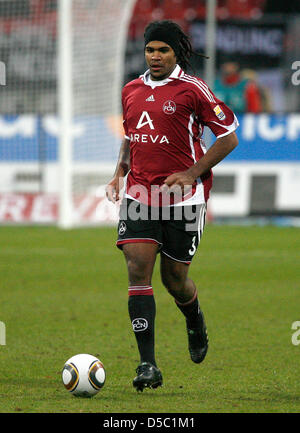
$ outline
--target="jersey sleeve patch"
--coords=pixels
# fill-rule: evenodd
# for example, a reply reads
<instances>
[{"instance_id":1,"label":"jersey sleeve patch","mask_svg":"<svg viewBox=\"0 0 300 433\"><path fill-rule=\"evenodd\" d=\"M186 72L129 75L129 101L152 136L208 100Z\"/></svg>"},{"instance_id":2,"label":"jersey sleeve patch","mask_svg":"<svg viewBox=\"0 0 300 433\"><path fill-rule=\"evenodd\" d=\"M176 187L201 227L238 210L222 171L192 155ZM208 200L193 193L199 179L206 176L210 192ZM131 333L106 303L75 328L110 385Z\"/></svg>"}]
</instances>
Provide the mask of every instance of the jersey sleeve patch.
<instances>
[{"instance_id":1,"label":"jersey sleeve patch","mask_svg":"<svg viewBox=\"0 0 300 433\"><path fill-rule=\"evenodd\" d=\"M215 113L218 118L218 119L223 120L225 120L226 116L219 105L218 105L213 109Z\"/></svg>"}]
</instances>

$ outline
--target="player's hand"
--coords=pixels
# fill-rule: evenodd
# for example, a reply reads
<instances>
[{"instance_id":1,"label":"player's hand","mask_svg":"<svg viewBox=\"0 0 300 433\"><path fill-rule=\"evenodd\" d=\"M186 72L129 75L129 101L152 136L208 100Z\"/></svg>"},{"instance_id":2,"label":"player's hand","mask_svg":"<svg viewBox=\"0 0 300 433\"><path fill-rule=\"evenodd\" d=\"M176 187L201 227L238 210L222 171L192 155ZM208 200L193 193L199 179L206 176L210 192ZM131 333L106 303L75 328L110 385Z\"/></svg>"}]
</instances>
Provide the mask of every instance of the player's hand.
<instances>
[{"instance_id":1,"label":"player's hand","mask_svg":"<svg viewBox=\"0 0 300 433\"><path fill-rule=\"evenodd\" d=\"M115 177L107 184L106 189L106 196L108 199L108 200L114 202L112 203L116 203L120 198L120 190L122 189L123 185L123 178L118 176L119 177Z\"/></svg>"},{"instance_id":2,"label":"player's hand","mask_svg":"<svg viewBox=\"0 0 300 433\"><path fill-rule=\"evenodd\" d=\"M185 172L181 172L175 173L167 177L164 181L164 183L161 187L161 191L163 192L167 192L182 195L183 191L185 195L187 193L191 190L195 180L187 171L183 171Z\"/></svg>"}]
</instances>

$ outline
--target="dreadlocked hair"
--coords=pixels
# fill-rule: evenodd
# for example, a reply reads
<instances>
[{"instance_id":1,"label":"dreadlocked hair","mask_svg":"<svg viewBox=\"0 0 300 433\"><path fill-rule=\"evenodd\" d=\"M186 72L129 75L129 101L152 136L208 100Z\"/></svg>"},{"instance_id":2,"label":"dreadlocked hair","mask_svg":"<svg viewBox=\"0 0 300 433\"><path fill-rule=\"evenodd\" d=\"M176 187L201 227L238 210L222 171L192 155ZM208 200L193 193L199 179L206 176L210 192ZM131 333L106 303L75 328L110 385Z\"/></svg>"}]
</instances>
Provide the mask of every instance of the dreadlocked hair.
<instances>
[{"instance_id":1,"label":"dreadlocked hair","mask_svg":"<svg viewBox=\"0 0 300 433\"><path fill-rule=\"evenodd\" d=\"M204 58L208 59L208 57L203 54L195 52L192 47L189 37L186 35L178 24L170 20L164 20L160 21L154 21L148 24L145 30L145 34L148 31L153 29L159 26L164 28L164 29L177 37L179 47L178 52L175 53L177 58L177 62L181 68L185 71L189 68L193 69L193 68L190 62L190 58L194 55Z\"/></svg>"}]
</instances>

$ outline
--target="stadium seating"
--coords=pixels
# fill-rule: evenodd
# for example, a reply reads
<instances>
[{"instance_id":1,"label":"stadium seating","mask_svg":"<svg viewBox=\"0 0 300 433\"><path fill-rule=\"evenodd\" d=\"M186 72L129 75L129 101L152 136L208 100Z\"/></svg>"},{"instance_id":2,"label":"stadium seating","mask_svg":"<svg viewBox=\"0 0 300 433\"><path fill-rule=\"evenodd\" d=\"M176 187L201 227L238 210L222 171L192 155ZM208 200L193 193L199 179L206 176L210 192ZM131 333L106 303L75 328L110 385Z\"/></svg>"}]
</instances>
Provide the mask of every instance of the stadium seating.
<instances>
[{"instance_id":1,"label":"stadium seating","mask_svg":"<svg viewBox=\"0 0 300 433\"><path fill-rule=\"evenodd\" d=\"M170 19L174 19L184 27L190 21L197 19L204 19L206 11L206 0L137 0L131 22L130 29L130 36L134 38L139 37L142 33L146 24L151 20ZM246 19L252 19L259 18L263 13L264 7L266 0L218 0L217 5L217 17L221 20L233 18Z\"/></svg>"},{"instance_id":2,"label":"stadium seating","mask_svg":"<svg viewBox=\"0 0 300 433\"><path fill-rule=\"evenodd\" d=\"M173 19L184 27L190 21L197 19L205 19L206 0L137 0L135 5L129 32L131 38L140 37L146 25L150 20ZM47 25L51 25L55 33L56 11L57 0L15 0L7 1L5 0L0 3L0 28L9 34L20 22L20 16L31 20L32 24L38 25L43 14L47 14ZM266 0L218 0L217 5L217 17L221 20L232 18L246 19L257 18L261 16L263 12ZM9 10L18 12L18 16L11 15Z\"/></svg>"}]
</instances>

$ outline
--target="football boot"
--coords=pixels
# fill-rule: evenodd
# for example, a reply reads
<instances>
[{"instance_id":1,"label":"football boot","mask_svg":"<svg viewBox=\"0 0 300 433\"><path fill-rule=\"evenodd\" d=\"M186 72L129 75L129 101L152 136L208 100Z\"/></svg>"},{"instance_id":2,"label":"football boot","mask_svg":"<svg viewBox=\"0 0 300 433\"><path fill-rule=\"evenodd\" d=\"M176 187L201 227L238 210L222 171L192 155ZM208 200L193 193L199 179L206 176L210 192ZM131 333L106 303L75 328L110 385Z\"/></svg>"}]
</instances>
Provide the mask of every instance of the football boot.
<instances>
[{"instance_id":1,"label":"football boot","mask_svg":"<svg viewBox=\"0 0 300 433\"><path fill-rule=\"evenodd\" d=\"M202 327L190 329L187 324L188 343L188 347L191 359L195 363L201 363L204 359L206 355L208 348L208 336L206 327L204 319L202 312L201 313L203 321Z\"/></svg>"},{"instance_id":2,"label":"football boot","mask_svg":"<svg viewBox=\"0 0 300 433\"><path fill-rule=\"evenodd\" d=\"M152 364L148 362L143 362L137 367L136 371L137 375L133 381L133 385L137 390L142 392L144 388L152 388L154 389L162 385L163 381L161 371L156 367Z\"/></svg>"}]
</instances>

